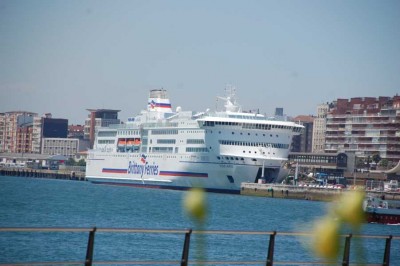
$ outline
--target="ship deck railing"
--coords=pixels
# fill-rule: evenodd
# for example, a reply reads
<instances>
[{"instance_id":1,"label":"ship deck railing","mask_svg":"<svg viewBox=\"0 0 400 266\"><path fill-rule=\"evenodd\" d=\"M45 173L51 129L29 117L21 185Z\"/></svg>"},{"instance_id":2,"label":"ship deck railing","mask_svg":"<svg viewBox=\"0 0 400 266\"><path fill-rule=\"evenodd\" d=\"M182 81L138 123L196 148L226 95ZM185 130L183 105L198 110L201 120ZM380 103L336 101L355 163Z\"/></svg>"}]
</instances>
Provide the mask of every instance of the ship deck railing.
<instances>
[{"instance_id":1,"label":"ship deck railing","mask_svg":"<svg viewBox=\"0 0 400 266\"><path fill-rule=\"evenodd\" d=\"M45 232L49 233L62 232L88 233L85 259L78 261L51 261L17 262L0 262L0 265L80 265L90 266L91 264L101 265L175 265L186 266L190 264L195 265L265 265L269 266L276 265L359 265L359 262L350 262L351 247L351 240L357 238L365 238L382 240L382 249L384 246L384 251L382 255L382 263L369 264L364 262L361 264L366 266L379 265L390 265L390 257L392 241L396 241L400 240L400 235L367 235L345 234L340 236L344 241L344 247L341 261L321 261L320 259L316 261L278 261L274 260L275 246L275 239L282 236L303 237L312 237L311 232L288 232L266 231L247 231L225 230L203 230L181 229L154 229L132 228L81 228L39 227L4 227L0 229L0 234L7 232L22 232L41 233ZM182 234L182 256L174 260L107 261L94 261L95 235L101 232L105 233L152 234ZM260 235L269 236L269 241L266 245L266 253L265 260L243 261L206 261L189 260L190 241L192 234L197 234L204 235L208 234L217 235Z\"/></svg>"}]
</instances>

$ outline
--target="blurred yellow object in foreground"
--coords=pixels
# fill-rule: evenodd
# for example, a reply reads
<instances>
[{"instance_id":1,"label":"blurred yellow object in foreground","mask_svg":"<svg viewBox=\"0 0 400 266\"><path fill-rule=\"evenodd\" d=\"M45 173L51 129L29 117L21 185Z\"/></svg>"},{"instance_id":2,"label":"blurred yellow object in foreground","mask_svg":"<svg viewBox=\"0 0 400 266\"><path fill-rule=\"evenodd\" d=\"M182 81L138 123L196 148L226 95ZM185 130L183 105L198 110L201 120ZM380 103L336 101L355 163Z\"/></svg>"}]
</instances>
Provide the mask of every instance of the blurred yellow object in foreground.
<instances>
[{"instance_id":1,"label":"blurred yellow object in foreground","mask_svg":"<svg viewBox=\"0 0 400 266\"><path fill-rule=\"evenodd\" d=\"M186 193L183 204L184 204L184 208L188 214L198 221L201 222L206 218L206 211L207 213L205 194L204 190L200 188L192 188Z\"/></svg>"},{"instance_id":2,"label":"blurred yellow object in foreground","mask_svg":"<svg viewBox=\"0 0 400 266\"><path fill-rule=\"evenodd\" d=\"M365 215L363 209L363 203L365 195L363 191L356 190L343 193L338 202L334 204L327 214L321 219L316 221L312 232L313 238L313 249L316 255L331 260L337 258L339 250L339 236L341 228L346 225L350 225L356 230L365 220Z\"/></svg>"},{"instance_id":3,"label":"blurred yellow object in foreground","mask_svg":"<svg viewBox=\"0 0 400 266\"><path fill-rule=\"evenodd\" d=\"M337 257L339 250L339 226L337 222L331 217L327 216L322 219L315 222L313 234L314 238L313 244L313 248L315 252L318 256L323 257L329 259L333 259Z\"/></svg>"},{"instance_id":4,"label":"blurred yellow object in foreground","mask_svg":"<svg viewBox=\"0 0 400 266\"><path fill-rule=\"evenodd\" d=\"M340 220L353 226L353 227L357 227L361 225L365 220L365 215L363 209L363 203L365 196L365 192L357 190L353 191L350 191L343 194L340 199L338 203L335 207L335 212Z\"/></svg>"}]
</instances>

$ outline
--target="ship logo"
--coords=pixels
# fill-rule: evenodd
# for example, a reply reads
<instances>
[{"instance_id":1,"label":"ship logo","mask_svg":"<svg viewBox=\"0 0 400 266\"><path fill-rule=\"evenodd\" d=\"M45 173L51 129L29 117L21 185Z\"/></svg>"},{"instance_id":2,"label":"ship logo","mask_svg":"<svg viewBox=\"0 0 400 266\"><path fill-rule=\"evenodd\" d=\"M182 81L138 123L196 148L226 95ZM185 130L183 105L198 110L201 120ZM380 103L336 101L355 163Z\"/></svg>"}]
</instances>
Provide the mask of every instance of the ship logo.
<instances>
[{"instance_id":1,"label":"ship logo","mask_svg":"<svg viewBox=\"0 0 400 266\"><path fill-rule=\"evenodd\" d=\"M150 108L153 109L155 108L156 104L154 100L153 100L148 104L150 104Z\"/></svg>"},{"instance_id":2,"label":"ship logo","mask_svg":"<svg viewBox=\"0 0 400 266\"><path fill-rule=\"evenodd\" d=\"M136 174L141 176L139 177L143 177L143 175L159 175L159 165L154 162L150 164L145 154L141 154L139 161L141 162L129 161L127 170L126 170L128 174Z\"/></svg>"},{"instance_id":3,"label":"ship logo","mask_svg":"<svg viewBox=\"0 0 400 266\"><path fill-rule=\"evenodd\" d=\"M148 157L144 154L142 154L141 157L141 159L140 159L143 164L147 163L146 162L146 158Z\"/></svg>"}]
</instances>

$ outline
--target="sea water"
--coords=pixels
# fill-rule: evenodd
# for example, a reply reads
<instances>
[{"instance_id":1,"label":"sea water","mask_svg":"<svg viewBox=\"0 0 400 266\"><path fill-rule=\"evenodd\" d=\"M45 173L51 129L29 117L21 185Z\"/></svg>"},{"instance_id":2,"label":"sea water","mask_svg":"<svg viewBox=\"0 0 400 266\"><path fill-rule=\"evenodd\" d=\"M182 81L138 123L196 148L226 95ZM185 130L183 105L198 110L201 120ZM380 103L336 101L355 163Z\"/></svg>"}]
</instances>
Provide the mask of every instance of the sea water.
<instances>
[{"instance_id":1,"label":"sea water","mask_svg":"<svg viewBox=\"0 0 400 266\"><path fill-rule=\"evenodd\" d=\"M37 227L100 228L191 229L250 231L277 231L275 246L274 261L280 262L299 261L315 262L320 260L313 255L308 246L309 237L279 235L279 232L290 232L309 231L316 220L326 214L329 203L300 200L291 200L210 193L206 194L208 211L205 225L201 227L187 216L182 206L185 191L162 190L103 185L74 181L0 176L0 227ZM85 259L89 232L0 232L0 263L48 262L55 261L81 261ZM184 234L121 233L97 232L95 238L94 261L179 261L182 255ZM266 261L269 235L207 234L204 238L204 247L200 247L200 235L193 235L190 247L190 262L200 258L198 250L202 248L206 261ZM382 263L385 243L384 239L352 239L351 261L359 261L361 256L368 263ZM345 228L343 233L360 233L370 235L391 235L400 236L400 226L373 224L364 224L359 232L351 232L351 228ZM391 265L400 265L400 240L392 240Z\"/></svg>"}]
</instances>

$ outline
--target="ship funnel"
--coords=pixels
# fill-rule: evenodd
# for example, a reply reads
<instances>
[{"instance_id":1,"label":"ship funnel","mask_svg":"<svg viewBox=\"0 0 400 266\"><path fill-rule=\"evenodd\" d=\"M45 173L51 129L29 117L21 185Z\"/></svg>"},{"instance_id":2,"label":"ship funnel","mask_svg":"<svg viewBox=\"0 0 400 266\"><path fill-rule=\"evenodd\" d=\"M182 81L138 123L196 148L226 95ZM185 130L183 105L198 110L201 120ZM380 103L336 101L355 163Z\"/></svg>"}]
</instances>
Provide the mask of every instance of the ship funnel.
<instances>
[{"instance_id":1,"label":"ship funnel","mask_svg":"<svg viewBox=\"0 0 400 266\"><path fill-rule=\"evenodd\" d=\"M167 94L166 90L162 89L156 89L150 91L148 103L148 111L155 112L168 113L172 113L172 110L170 101L167 95Z\"/></svg>"}]
</instances>

